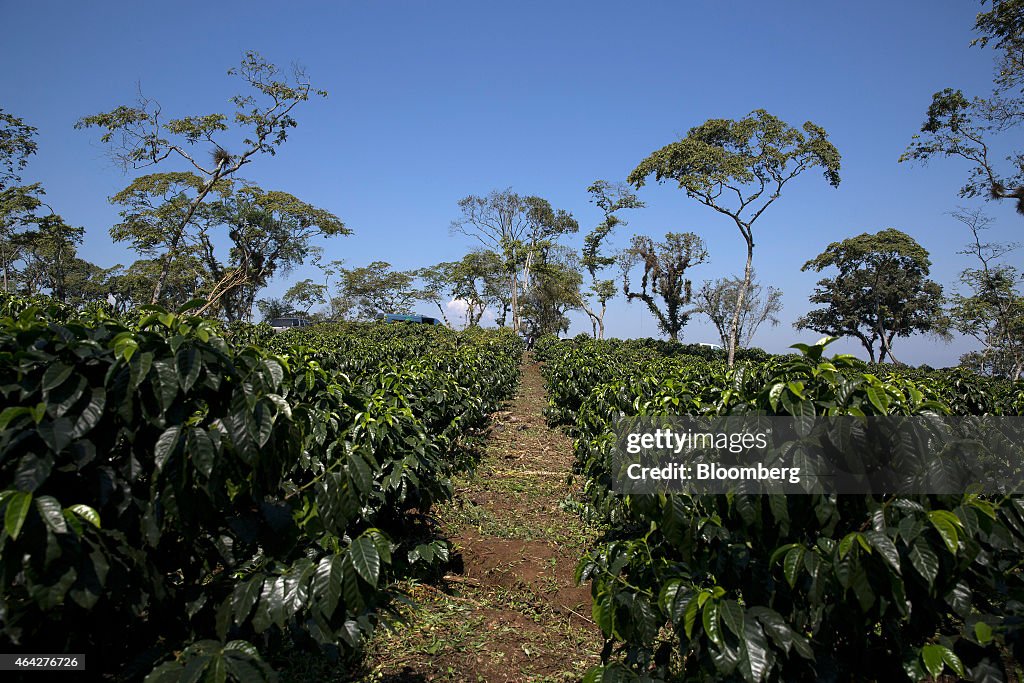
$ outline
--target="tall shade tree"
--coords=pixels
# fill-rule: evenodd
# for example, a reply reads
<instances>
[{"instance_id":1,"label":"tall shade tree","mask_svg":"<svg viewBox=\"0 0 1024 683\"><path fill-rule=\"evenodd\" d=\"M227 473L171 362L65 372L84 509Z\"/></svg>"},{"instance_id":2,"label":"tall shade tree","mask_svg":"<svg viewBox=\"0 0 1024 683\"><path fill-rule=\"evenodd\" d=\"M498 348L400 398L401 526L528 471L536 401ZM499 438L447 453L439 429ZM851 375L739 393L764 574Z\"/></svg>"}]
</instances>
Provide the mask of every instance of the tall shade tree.
<instances>
[{"instance_id":1,"label":"tall shade tree","mask_svg":"<svg viewBox=\"0 0 1024 683\"><path fill-rule=\"evenodd\" d=\"M192 253L198 251L201 245L200 233L211 228L212 213L207 202L195 209L191 206L195 193L207 183L202 177L189 171L141 175L125 188L111 197L110 202L121 207L119 213L121 220L110 228L109 233L114 242L129 242L134 250L144 257L166 261L168 269L180 253ZM208 193L214 200L225 200L232 195L236 184L231 179L222 179ZM192 230L180 231L180 226L187 216Z\"/></svg>"},{"instance_id":2,"label":"tall shade tree","mask_svg":"<svg viewBox=\"0 0 1024 683\"><path fill-rule=\"evenodd\" d=\"M291 75L282 77L280 70L257 53L250 51L245 53L240 66L229 70L228 74L240 77L250 91L230 98L235 109L233 117L220 113L187 116L165 119L159 104L141 95L133 106L120 106L110 111L84 117L76 123L77 128L98 128L104 131L100 140L112 144L111 154L126 170L150 167L172 160L180 162L201 181L190 193L179 218L169 225L165 236L166 250L161 256L161 268L153 288L152 303L158 302L189 225L201 204L220 182L234 174L260 154L273 155L297 123L291 114L296 106L314 96L326 97L326 92L313 87L303 71L296 66Z\"/></svg>"},{"instance_id":3,"label":"tall shade tree","mask_svg":"<svg viewBox=\"0 0 1024 683\"><path fill-rule=\"evenodd\" d=\"M813 310L797 320L793 326L839 337L848 336L856 338L862 343L872 362L876 359L874 346L878 345L878 361L900 362L892 354L892 343L896 337L906 337L916 332L946 335L948 323L942 309L943 299L941 286L928 278L931 263L927 251L912 238L899 230L889 228L874 234L867 233L828 245L822 253L801 268L818 272L833 267L840 272L834 277L820 280L809 301L826 306Z\"/></svg>"},{"instance_id":4,"label":"tall shade tree","mask_svg":"<svg viewBox=\"0 0 1024 683\"><path fill-rule=\"evenodd\" d=\"M295 310L300 311L305 315L309 315L311 310L315 305L327 303L327 285L314 282L312 279L304 279L295 283L284 293L282 300Z\"/></svg>"},{"instance_id":5,"label":"tall shade tree","mask_svg":"<svg viewBox=\"0 0 1024 683\"><path fill-rule=\"evenodd\" d=\"M620 254L619 260L623 281L623 292L629 301L638 300L643 301L657 320L659 328L673 340L678 340L680 331L688 322L692 312L686 309L693 300L692 283L686 276L686 271L707 261L708 255L703 239L693 233L670 233L666 234L664 242L656 243L648 236L634 236L629 247ZM643 266L640 291L631 290L630 273L638 264Z\"/></svg>"},{"instance_id":6,"label":"tall shade tree","mask_svg":"<svg viewBox=\"0 0 1024 683\"><path fill-rule=\"evenodd\" d=\"M548 200L534 196L523 198L527 208L527 226L523 272L523 288L528 291L532 283L532 276L537 264L546 260L549 252L560 237L578 232L579 225L571 213L561 209L554 209Z\"/></svg>"},{"instance_id":7,"label":"tall shade tree","mask_svg":"<svg viewBox=\"0 0 1024 683\"><path fill-rule=\"evenodd\" d=\"M374 261L366 266L349 269L339 269L339 299L345 302L349 309L353 309L356 317L363 320L372 320L381 314L401 314L412 313L412 306L418 298L419 292L413 287L414 277L411 273L393 270L390 263L382 261ZM343 312L348 315L349 310Z\"/></svg>"},{"instance_id":8,"label":"tall shade tree","mask_svg":"<svg viewBox=\"0 0 1024 683\"><path fill-rule=\"evenodd\" d=\"M255 303L264 322L270 323L275 318L288 317L296 313L293 307L281 298L268 298L264 299L260 299Z\"/></svg>"},{"instance_id":9,"label":"tall shade tree","mask_svg":"<svg viewBox=\"0 0 1024 683\"><path fill-rule=\"evenodd\" d=\"M421 281L422 285L417 296L422 300L429 302L436 306L446 326L452 327L451 321L447 318L446 305L451 299L451 291L454 285L455 272L458 265L456 262L444 262L416 270L412 274ZM473 311L467 306L467 327Z\"/></svg>"},{"instance_id":10,"label":"tall shade tree","mask_svg":"<svg viewBox=\"0 0 1024 683\"><path fill-rule=\"evenodd\" d=\"M600 278L600 273L615 263L615 257L606 251L607 241L614 229L627 223L617 216L617 212L626 209L642 208L644 204L631 191L627 184L613 184L603 180L596 180L588 189L592 200L604 213L604 220L585 236L581 256L580 263L590 276L590 285L586 295L581 297L580 305L591 320L594 338L604 339L604 319L607 307L607 302L615 296L617 290L614 280ZM596 305L591 305L588 300L592 298Z\"/></svg>"},{"instance_id":11,"label":"tall shade tree","mask_svg":"<svg viewBox=\"0 0 1024 683\"><path fill-rule=\"evenodd\" d=\"M961 357L961 364L982 373L1009 377L1016 381L1024 375L1024 277L1018 269L999 261L1007 254L1017 249L1020 245L984 242L981 233L988 228L992 220L977 210L959 210L952 215L970 229L973 239L961 253L973 256L980 266L966 269L961 273L961 282L967 287L967 293L952 295L950 313L953 327L963 334L974 338L984 346L981 350L968 353Z\"/></svg>"},{"instance_id":12,"label":"tall shade tree","mask_svg":"<svg viewBox=\"0 0 1024 683\"><path fill-rule=\"evenodd\" d=\"M500 191L493 191L485 197L470 195L459 201L462 216L451 223L451 231L468 236L478 241L485 249L501 256L508 283L510 300L508 306L512 316L512 328L518 332L521 328L520 295L529 287L535 263L544 258L543 252L551 247L560 235L578 231L578 224L568 212L553 209L548 201L534 196L523 197L508 189Z\"/></svg>"},{"instance_id":13,"label":"tall shade tree","mask_svg":"<svg viewBox=\"0 0 1024 683\"><path fill-rule=\"evenodd\" d=\"M706 315L715 327L721 339L723 348L727 348L731 320L743 281L738 277L729 277L705 282L695 296L694 311ZM752 273L752 281L745 297L740 317L738 343L739 348L745 348L749 346L758 329L763 323L768 322L773 326L780 324L777 315L782 310L782 292L774 287L763 288L756 280L756 276Z\"/></svg>"},{"instance_id":14,"label":"tall shade tree","mask_svg":"<svg viewBox=\"0 0 1024 683\"><path fill-rule=\"evenodd\" d=\"M122 313L150 303L153 283L161 271L163 264L160 259L138 259L126 268L119 265L107 270L108 292L114 296L114 308ZM170 308L177 308L191 300L205 296L212 286L209 273L202 261L195 253L181 253L172 263L166 283L162 302Z\"/></svg>"},{"instance_id":15,"label":"tall shade tree","mask_svg":"<svg viewBox=\"0 0 1024 683\"><path fill-rule=\"evenodd\" d=\"M500 255L509 285L512 328L518 331L519 325L520 266L525 260L525 237L529 228L528 207L521 197L509 188L502 191L495 190L485 197L469 195L458 202L462 215L451 223L451 231L471 237L479 242L485 249Z\"/></svg>"},{"instance_id":16,"label":"tall shade tree","mask_svg":"<svg viewBox=\"0 0 1024 683\"><path fill-rule=\"evenodd\" d=\"M925 163L936 157L953 157L967 162L970 168L967 179L959 192L961 198L981 197L1014 200L1019 213L1024 214L1024 154L1017 150L1002 160L998 149L1005 144L1007 134L1024 121L1024 99L1019 91L1024 79L1024 0L987 0L981 4L990 6L989 11L977 14L974 28L981 34L972 44L996 49L997 54L994 86L992 96L967 98L961 90L949 87L934 93L920 132L913 136L911 143L899 160Z\"/></svg>"},{"instance_id":17,"label":"tall shade tree","mask_svg":"<svg viewBox=\"0 0 1024 683\"><path fill-rule=\"evenodd\" d=\"M81 243L85 228L69 226L59 215L54 214L36 220L36 229L19 234L16 239L19 244L25 266L20 278L21 289L24 293L32 295L46 292L60 301L66 301L68 277L70 270L77 265L77 248Z\"/></svg>"},{"instance_id":18,"label":"tall shade tree","mask_svg":"<svg viewBox=\"0 0 1024 683\"><path fill-rule=\"evenodd\" d=\"M533 284L523 297L523 331L529 349L541 336L567 332L570 324L567 313L580 307L582 277L574 252L563 245L543 251L535 264Z\"/></svg>"},{"instance_id":19,"label":"tall shade tree","mask_svg":"<svg viewBox=\"0 0 1024 683\"><path fill-rule=\"evenodd\" d=\"M0 270L2 274L4 291L9 291L14 283L15 265L23 256L19 246L18 231L36 222L35 212L42 204L40 197L44 193L40 184L21 185L20 173L27 165L29 157L37 152L38 147L34 139L37 130L9 112L0 109Z\"/></svg>"},{"instance_id":20,"label":"tall shade tree","mask_svg":"<svg viewBox=\"0 0 1024 683\"><path fill-rule=\"evenodd\" d=\"M0 108L0 191L20 182L20 171L24 169L30 156L36 153L38 148L34 138L37 133L37 129L27 124L23 120Z\"/></svg>"},{"instance_id":21,"label":"tall shade tree","mask_svg":"<svg viewBox=\"0 0 1024 683\"><path fill-rule=\"evenodd\" d=\"M825 129L806 121L800 131L759 108L741 120L713 119L690 129L685 137L654 152L640 163L628 177L628 181L639 189L652 174L659 182L673 180L690 197L726 216L736 225L746 245L746 261L743 279L729 327L728 359L730 366L734 361L744 301L751 283L754 245L753 226L768 207L778 200L785 185L805 171L820 166L827 182L835 188L839 185L840 154L828 139Z\"/></svg>"},{"instance_id":22,"label":"tall shade tree","mask_svg":"<svg viewBox=\"0 0 1024 683\"><path fill-rule=\"evenodd\" d=\"M311 255L318 255L319 249L311 243L315 237L352 234L338 217L327 211L302 201L290 194L278 191L267 191L250 184L210 206L210 218L205 229L199 233L200 251L215 284L203 310L219 305L230 320L250 319L256 295L276 273L287 274ZM226 226L232 244L226 264L217 256L211 226Z\"/></svg>"}]
</instances>

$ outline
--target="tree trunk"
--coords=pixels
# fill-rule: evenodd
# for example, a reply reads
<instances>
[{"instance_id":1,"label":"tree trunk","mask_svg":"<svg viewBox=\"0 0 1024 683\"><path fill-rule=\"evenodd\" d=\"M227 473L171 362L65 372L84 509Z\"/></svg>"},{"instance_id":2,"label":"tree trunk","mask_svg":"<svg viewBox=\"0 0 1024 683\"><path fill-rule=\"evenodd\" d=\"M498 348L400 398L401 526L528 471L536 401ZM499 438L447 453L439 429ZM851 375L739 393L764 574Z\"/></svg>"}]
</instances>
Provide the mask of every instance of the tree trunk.
<instances>
[{"instance_id":1,"label":"tree trunk","mask_svg":"<svg viewBox=\"0 0 1024 683\"><path fill-rule=\"evenodd\" d=\"M178 245L189 223L194 216L199 206L212 189L217 181L223 176L226 160L220 160L217 165L210 179L202 188L197 196L190 204L188 210L177 231L167 252L164 256L164 260L161 266L161 271L154 289L151 304L157 304L164 288L169 275L170 265L176 255ZM239 160L228 173L238 169L243 162Z\"/></svg>"},{"instance_id":2,"label":"tree trunk","mask_svg":"<svg viewBox=\"0 0 1024 683\"><path fill-rule=\"evenodd\" d=\"M861 337L862 344L866 349L868 353L870 363L875 363L875 355L873 347L873 344L869 344L869 343L865 338Z\"/></svg>"},{"instance_id":3,"label":"tree trunk","mask_svg":"<svg viewBox=\"0 0 1024 683\"><path fill-rule=\"evenodd\" d=\"M520 327L518 300L518 274L517 270L513 269L510 282L511 288L511 302L512 324L512 328L515 333L518 334Z\"/></svg>"},{"instance_id":4,"label":"tree trunk","mask_svg":"<svg viewBox=\"0 0 1024 683\"><path fill-rule=\"evenodd\" d=\"M447 317L443 308L441 305L440 301L437 301L436 304L447 327L451 329L454 329Z\"/></svg>"},{"instance_id":5,"label":"tree trunk","mask_svg":"<svg viewBox=\"0 0 1024 683\"><path fill-rule=\"evenodd\" d=\"M884 358L888 357L890 361L895 364L901 364L893 355L891 349L891 343L893 336L891 333L887 338L885 334L880 334L880 342L881 346L880 351L880 362L884 362Z\"/></svg>"},{"instance_id":6,"label":"tree trunk","mask_svg":"<svg viewBox=\"0 0 1024 683\"><path fill-rule=\"evenodd\" d=\"M741 313L752 278L752 271L753 241L749 226L741 227L741 231L745 239L747 247L747 256L743 282L737 296L736 306L730 323L728 345L728 366L733 367L735 359L735 353L739 335L739 326Z\"/></svg>"}]
</instances>

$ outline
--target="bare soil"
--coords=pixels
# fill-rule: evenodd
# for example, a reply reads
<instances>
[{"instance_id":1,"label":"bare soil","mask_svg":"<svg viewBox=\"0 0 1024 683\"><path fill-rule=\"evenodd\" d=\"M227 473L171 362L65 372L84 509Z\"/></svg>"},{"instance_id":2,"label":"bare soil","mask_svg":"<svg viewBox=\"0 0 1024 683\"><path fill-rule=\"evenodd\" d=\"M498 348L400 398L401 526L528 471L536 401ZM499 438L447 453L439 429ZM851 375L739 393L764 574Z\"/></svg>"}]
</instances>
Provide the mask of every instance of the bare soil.
<instances>
[{"instance_id":1,"label":"bare soil","mask_svg":"<svg viewBox=\"0 0 1024 683\"><path fill-rule=\"evenodd\" d=\"M407 611L408 624L382 631L371 641L359 681L415 682L420 681L576 681L598 661L603 636L591 620L590 587L575 585L574 574L578 561L598 530L586 527L575 513L563 509L577 492L569 477L573 458L570 438L547 427L542 411L547 402L538 365L528 357L524 361L519 392L506 408L494 415L483 456L474 474L456 482L456 498L437 510L440 531L453 544L454 556L447 575L432 584L416 584L406 587L415 605Z\"/></svg>"}]
</instances>

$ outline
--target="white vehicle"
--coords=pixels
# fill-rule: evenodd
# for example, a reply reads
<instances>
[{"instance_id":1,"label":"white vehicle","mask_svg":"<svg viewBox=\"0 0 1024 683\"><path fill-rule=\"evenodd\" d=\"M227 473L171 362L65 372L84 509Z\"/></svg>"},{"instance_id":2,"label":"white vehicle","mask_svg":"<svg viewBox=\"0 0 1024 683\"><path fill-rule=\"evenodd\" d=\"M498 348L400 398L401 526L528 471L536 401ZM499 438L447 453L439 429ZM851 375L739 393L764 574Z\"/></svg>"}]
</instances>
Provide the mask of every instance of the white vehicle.
<instances>
[{"instance_id":1,"label":"white vehicle","mask_svg":"<svg viewBox=\"0 0 1024 683\"><path fill-rule=\"evenodd\" d=\"M716 350L720 350L723 348L721 345L712 343L698 343L699 346L704 347L710 348Z\"/></svg>"}]
</instances>

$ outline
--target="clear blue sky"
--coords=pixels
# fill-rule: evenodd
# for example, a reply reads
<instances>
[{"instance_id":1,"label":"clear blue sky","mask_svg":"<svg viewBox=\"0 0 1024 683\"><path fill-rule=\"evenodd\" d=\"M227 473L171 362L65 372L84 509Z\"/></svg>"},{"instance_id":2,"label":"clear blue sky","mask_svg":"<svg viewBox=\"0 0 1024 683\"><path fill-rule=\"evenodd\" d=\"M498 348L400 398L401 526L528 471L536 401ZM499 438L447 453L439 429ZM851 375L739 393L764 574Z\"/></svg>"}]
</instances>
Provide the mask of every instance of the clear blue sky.
<instances>
[{"instance_id":1,"label":"clear blue sky","mask_svg":"<svg viewBox=\"0 0 1024 683\"><path fill-rule=\"evenodd\" d=\"M281 189L340 215L356 234L325 243L327 255L358 266L380 258L403 270L459 258L471 244L447 231L461 197L507 187L544 197L577 216L582 228L573 245L601 219L585 189L594 179L622 180L642 158L708 118L736 118L761 107L797 126L808 119L824 127L843 156L840 188L832 190L817 173L800 177L756 225L755 266L762 281L784 290L783 325L761 330L754 343L774 352L819 335L792 330L818 277L798 269L831 241L895 226L916 238L933 255L933 277L949 289L969 260L955 253L969 236L947 213L963 203L955 195L969 169L952 159L922 167L896 162L922 121L932 93L948 85L984 95L991 86L992 53L968 47L977 3L962 0L838 3L786 2L265 2L84 3L0 0L0 13L7 27L1 47L0 106L39 129L39 151L22 177L44 183L50 203L70 222L87 228L82 256L104 266L133 261L133 253L108 238L117 211L106 200L130 180L107 159L95 131L74 131L76 119L133 101L136 83L170 115L226 112L239 83L224 73L250 48L278 64L300 63L330 96L297 109L299 125L275 158L263 157L245 168L245 176L269 189ZM741 271L744 247L735 225L670 186L648 185L639 192L648 208L623 214L630 224L615 234L615 246L624 246L630 234L690 230L705 237L712 261L691 273L696 283ZM897 357L913 363L952 364L971 343L943 344L924 338L898 341ZM609 310L608 333L614 336L655 336L654 319L638 304L627 306L620 297ZM988 205L998 219L990 237L1006 241L1020 237L1024 223L1008 205ZM707 325L695 320L683 331L689 341L718 341ZM299 271L275 282L263 295L275 295L311 272ZM590 330L581 317L571 332ZM857 351L852 343L833 348Z\"/></svg>"}]
</instances>

